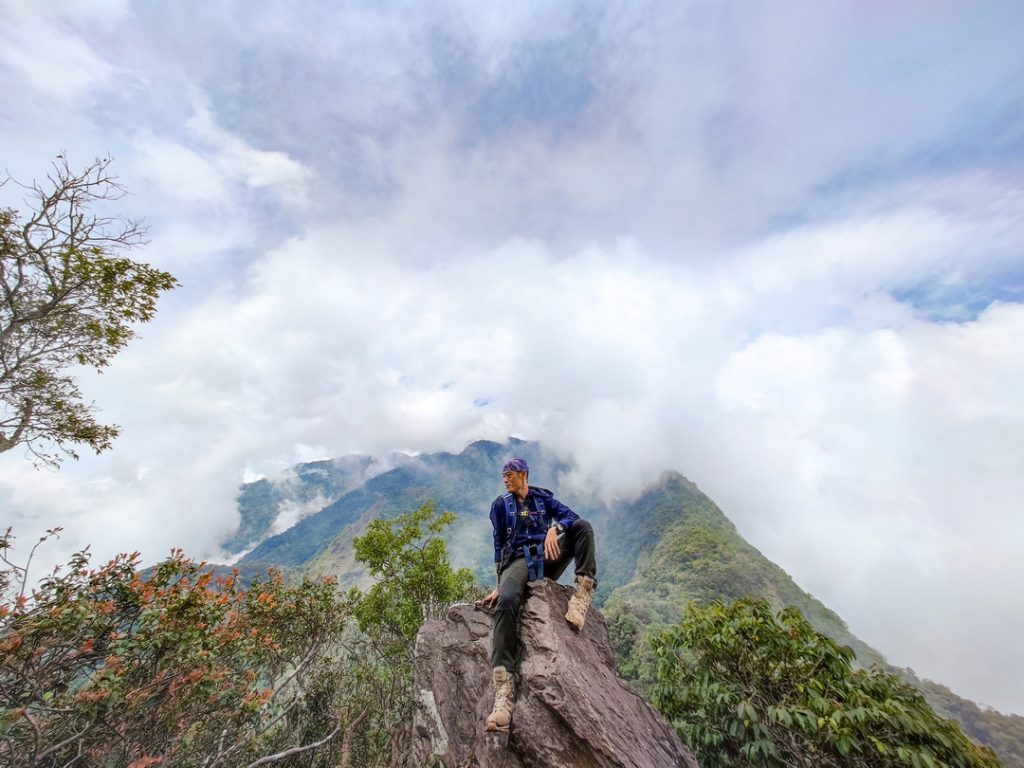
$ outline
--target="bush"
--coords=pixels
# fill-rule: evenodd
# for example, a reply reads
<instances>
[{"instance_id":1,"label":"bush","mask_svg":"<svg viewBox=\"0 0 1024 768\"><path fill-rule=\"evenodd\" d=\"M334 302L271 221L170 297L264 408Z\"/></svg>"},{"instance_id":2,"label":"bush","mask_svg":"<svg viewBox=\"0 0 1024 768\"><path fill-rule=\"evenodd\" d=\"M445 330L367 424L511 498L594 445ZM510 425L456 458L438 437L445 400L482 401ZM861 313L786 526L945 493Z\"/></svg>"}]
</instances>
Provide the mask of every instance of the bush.
<instances>
[{"instance_id":1,"label":"bush","mask_svg":"<svg viewBox=\"0 0 1024 768\"><path fill-rule=\"evenodd\" d=\"M745 598L728 605L719 602L703 607L690 606L684 621L658 636L653 643L657 660L657 682L654 692L654 705L669 718L705 768L732 766L801 766L823 768L844 766L934 768L993 768L1000 765L991 751L968 740L957 724L936 714L916 689L880 669L856 670L852 667L853 651L816 632L796 608L786 608L776 616L766 601Z\"/></svg>"},{"instance_id":2,"label":"bush","mask_svg":"<svg viewBox=\"0 0 1024 768\"><path fill-rule=\"evenodd\" d=\"M0 701L0 764L23 766L102 766L110 768L258 766L273 763L304 766L400 765L407 752L412 703L412 650L418 625L472 589L468 572L451 570L443 540L435 537L451 519L429 505L389 522L376 521L356 544L359 557L379 580L367 594L340 591L332 580L307 578L292 584L272 569L265 578L243 587L236 572L218 572L178 550L152 569L140 571L138 554L121 555L99 568L91 568L88 551L81 552L27 593L28 569L10 561L13 539L9 529L0 542Z\"/></svg>"}]
</instances>

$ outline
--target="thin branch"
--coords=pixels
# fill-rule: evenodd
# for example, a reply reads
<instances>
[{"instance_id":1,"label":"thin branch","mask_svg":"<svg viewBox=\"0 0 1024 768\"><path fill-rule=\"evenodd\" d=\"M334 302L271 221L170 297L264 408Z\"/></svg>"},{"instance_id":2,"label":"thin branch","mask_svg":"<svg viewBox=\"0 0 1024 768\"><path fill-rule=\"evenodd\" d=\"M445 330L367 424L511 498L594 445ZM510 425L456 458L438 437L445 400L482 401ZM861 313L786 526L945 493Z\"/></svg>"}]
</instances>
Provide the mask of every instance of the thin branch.
<instances>
[{"instance_id":1,"label":"thin branch","mask_svg":"<svg viewBox=\"0 0 1024 768\"><path fill-rule=\"evenodd\" d=\"M0 453L10 450L18 444L31 421L35 411L35 406L33 398L26 398L23 402L23 410L19 421L12 434L8 437L0 433ZM25 593L23 584L21 594Z\"/></svg>"},{"instance_id":2,"label":"thin branch","mask_svg":"<svg viewBox=\"0 0 1024 768\"><path fill-rule=\"evenodd\" d=\"M82 758L82 751L83 741L79 740L78 753L67 762L62 768L68 768Z\"/></svg>"},{"instance_id":3,"label":"thin branch","mask_svg":"<svg viewBox=\"0 0 1024 768\"><path fill-rule=\"evenodd\" d=\"M322 641L316 640L304 657L294 669L292 673L283 681L271 695L267 701L272 700L285 688L287 684L303 670L312 659L314 655L322 645Z\"/></svg>"},{"instance_id":4,"label":"thin branch","mask_svg":"<svg viewBox=\"0 0 1024 768\"><path fill-rule=\"evenodd\" d=\"M211 768L250 741L254 737L270 728L285 716L298 701L292 701L283 711L270 721L262 725L234 744L226 751L217 753L209 766ZM274 699L288 684L294 678L306 667L322 644L321 641L315 641L304 657L288 676L283 680L267 699L268 703Z\"/></svg>"},{"instance_id":5,"label":"thin branch","mask_svg":"<svg viewBox=\"0 0 1024 768\"><path fill-rule=\"evenodd\" d=\"M42 740L42 734L40 729L34 718L25 711L21 712L21 714L24 719L30 724L34 733L35 741L33 752L37 752L39 750Z\"/></svg>"},{"instance_id":6,"label":"thin branch","mask_svg":"<svg viewBox=\"0 0 1024 768\"><path fill-rule=\"evenodd\" d=\"M289 704L276 716L271 720L250 731L238 741L225 751L220 751L214 755L209 765L212 768L220 762L264 732L271 728L288 715L292 709L300 701L296 699Z\"/></svg>"},{"instance_id":7,"label":"thin branch","mask_svg":"<svg viewBox=\"0 0 1024 768\"><path fill-rule=\"evenodd\" d=\"M53 745L38 755L34 759L34 763L38 763L51 754L76 740L81 738L90 728L91 724L87 724L82 730L78 732L58 743Z\"/></svg>"},{"instance_id":8,"label":"thin branch","mask_svg":"<svg viewBox=\"0 0 1024 768\"><path fill-rule=\"evenodd\" d=\"M311 744L300 747L295 747L276 754L267 756L260 758L247 766L247 768L256 768L261 765L277 762L291 756L312 750L318 748L335 737L341 729L343 724L338 718L338 724L332 732L322 739Z\"/></svg>"}]
</instances>

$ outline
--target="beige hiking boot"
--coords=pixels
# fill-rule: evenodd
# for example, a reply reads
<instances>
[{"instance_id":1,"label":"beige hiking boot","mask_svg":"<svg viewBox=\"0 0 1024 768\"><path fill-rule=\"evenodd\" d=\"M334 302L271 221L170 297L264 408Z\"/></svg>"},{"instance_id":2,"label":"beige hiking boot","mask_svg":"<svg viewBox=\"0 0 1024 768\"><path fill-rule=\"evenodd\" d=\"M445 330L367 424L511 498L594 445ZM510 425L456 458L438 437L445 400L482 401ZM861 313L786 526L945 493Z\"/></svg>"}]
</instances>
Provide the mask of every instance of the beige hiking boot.
<instances>
[{"instance_id":1,"label":"beige hiking boot","mask_svg":"<svg viewBox=\"0 0 1024 768\"><path fill-rule=\"evenodd\" d=\"M494 691L494 702L493 709L487 719L485 729L489 732L508 732L514 707L515 687L515 677L509 673L505 667L500 666L493 669L492 674L492 679Z\"/></svg>"},{"instance_id":2,"label":"beige hiking boot","mask_svg":"<svg viewBox=\"0 0 1024 768\"><path fill-rule=\"evenodd\" d=\"M590 606L595 586L594 579L584 576L576 576L576 589L570 600L565 618L577 631L582 630L585 622L586 614Z\"/></svg>"}]
</instances>

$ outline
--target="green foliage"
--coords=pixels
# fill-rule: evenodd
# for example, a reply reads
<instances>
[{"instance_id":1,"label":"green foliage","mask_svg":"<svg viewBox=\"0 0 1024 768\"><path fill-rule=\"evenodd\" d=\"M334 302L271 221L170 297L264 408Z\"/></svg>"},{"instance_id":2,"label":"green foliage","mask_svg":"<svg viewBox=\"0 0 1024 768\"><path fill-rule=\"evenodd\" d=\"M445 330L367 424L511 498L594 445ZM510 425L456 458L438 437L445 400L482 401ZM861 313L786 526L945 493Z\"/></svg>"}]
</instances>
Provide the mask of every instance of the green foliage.
<instances>
[{"instance_id":1,"label":"green foliage","mask_svg":"<svg viewBox=\"0 0 1024 768\"><path fill-rule=\"evenodd\" d=\"M74 556L66 569L58 569L27 595L28 569L12 563L10 530L0 543L0 671L0 757L9 764L31 766L67 765L142 768L151 765L212 768L270 762L303 767L399 764L408 750L412 707L412 651L418 625L473 592L470 572L450 568L445 543L438 535L452 518L428 504L391 522L376 521L356 543L358 555L379 580L365 595L354 589L342 594L330 578L288 583L277 570L245 587L237 573L219 576L178 551L146 573L138 569L138 555L121 555L97 570L90 567L87 551Z\"/></svg>"},{"instance_id":2,"label":"green foliage","mask_svg":"<svg viewBox=\"0 0 1024 768\"><path fill-rule=\"evenodd\" d=\"M427 502L416 511L391 520L378 520L371 522L365 535L353 540L357 560L365 565L377 581L361 601L356 611L361 629L384 632L396 641L410 647L421 624L432 619L440 618L452 603L467 598L474 584L473 574L467 569L453 570L450 565L446 545L440 534L454 519L452 512L438 512L433 502Z\"/></svg>"},{"instance_id":3,"label":"green foliage","mask_svg":"<svg viewBox=\"0 0 1024 768\"><path fill-rule=\"evenodd\" d=\"M215 578L208 568L176 551L148 573L139 572L137 555L120 555L99 569L90 569L87 551L74 556L65 570L58 569L26 596L27 569L14 566L8 558L12 543L9 531L0 542L4 563L0 609L0 753L10 765L201 766L246 765L259 758L299 747L307 766L336 765L345 746L338 735L350 735L361 703L339 685L362 652L346 648L344 637L354 605L328 581L305 580L295 585L285 584L277 572L243 590L235 576Z\"/></svg>"},{"instance_id":4,"label":"green foliage","mask_svg":"<svg viewBox=\"0 0 1024 768\"><path fill-rule=\"evenodd\" d=\"M413 659L416 633L423 622L440 617L451 603L469 598L480 591L474 584L472 574L466 569L452 570L442 533L454 518L450 512L439 513L434 502L426 502L417 510L392 519L372 521L365 534L352 542L358 559L377 581L365 595L354 589L351 594L355 600L354 616L366 641L367 655L362 674L364 687L376 693L372 710L377 726L365 740L365 753L377 756L390 751L393 761L407 746L413 707Z\"/></svg>"},{"instance_id":5,"label":"green foliage","mask_svg":"<svg viewBox=\"0 0 1024 768\"><path fill-rule=\"evenodd\" d=\"M690 607L683 622L662 633L653 643L658 668L653 700L658 709L669 718L705 768L731 766L882 767L909 766L913 768L992 768L1000 765L992 752L971 742L955 723L937 715L916 689L881 669L856 670L852 667L853 651L817 632L796 608L787 608L775 615L766 600L742 599L728 605L718 602L705 607Z\"/></svg>"},{"instance_id":6,"label":"green foliage","mask_svg":"<svg viewBox=\"0 0 1024 768\"><path fill-rule=\"evenodd\" d=\"M122 252L144 243L146 234L137 222L95 216L89 211L95 203L116 199L124 193L107 170L111 159L98 159L78 174L71 171L64 157L57 158L47 184L29 187L31 210L22 218L15 210L0 210L0 453L22 444L41 461L58 465L62 453L77 458L74 447L82 444L98 452L109 448L119 429L95 420L92 406L84 402L76 382L64 371L77 365L102 369L135 335L134 325L153 319L158 295L178 285L173 275L125 257Z\"/></svg>"}]
</instances>

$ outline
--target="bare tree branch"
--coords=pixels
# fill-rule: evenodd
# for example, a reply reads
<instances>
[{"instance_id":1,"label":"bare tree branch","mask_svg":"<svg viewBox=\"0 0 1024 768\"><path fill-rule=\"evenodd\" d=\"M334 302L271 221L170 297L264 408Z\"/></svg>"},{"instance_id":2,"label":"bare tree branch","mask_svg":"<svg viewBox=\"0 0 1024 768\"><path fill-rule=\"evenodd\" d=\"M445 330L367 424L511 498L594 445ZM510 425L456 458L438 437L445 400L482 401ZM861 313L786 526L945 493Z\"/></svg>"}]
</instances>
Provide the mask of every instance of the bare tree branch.
<instances>
[{"instance_id":1,"label":"bare tree branch","mask_svg":"<svg viewBox=\"0 0 1024 768\"><path fill-rule=\"evenodd\" d=\"M275 754L262 757L248 765L247 768L256 768L261 765L264 765L280 761L289 757L318 748L322 746L334 738L342 728L342 723L339 718L337 725L333 731L321 740L304 746L292 748Z\"/></svg>"}]
</instances>

